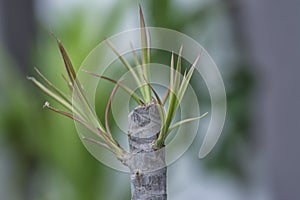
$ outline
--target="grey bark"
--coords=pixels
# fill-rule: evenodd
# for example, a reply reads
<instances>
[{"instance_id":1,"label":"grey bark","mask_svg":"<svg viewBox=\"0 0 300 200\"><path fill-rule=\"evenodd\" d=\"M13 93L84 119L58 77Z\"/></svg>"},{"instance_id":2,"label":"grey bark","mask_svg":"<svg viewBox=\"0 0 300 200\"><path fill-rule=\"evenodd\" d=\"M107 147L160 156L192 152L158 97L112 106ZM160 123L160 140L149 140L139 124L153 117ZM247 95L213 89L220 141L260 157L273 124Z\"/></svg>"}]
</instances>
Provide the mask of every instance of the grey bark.
<instances>
[{"instance_id":1,"label":"grey bark","mask_svg":"<svg viewBox=\"0 0 300 200\"><path fill-rule=\"evenodd\" d=\"M165 164L165 152L164 148L156 149L153 144L159 133L161 124L159 111L156 104L153 103L141 106L134 109L128 116L129 124L128 136L131 156L127 164L131 172L131 188L132 200L167 200L166 181L167 168Z\"/></svg>"}]
</instances>

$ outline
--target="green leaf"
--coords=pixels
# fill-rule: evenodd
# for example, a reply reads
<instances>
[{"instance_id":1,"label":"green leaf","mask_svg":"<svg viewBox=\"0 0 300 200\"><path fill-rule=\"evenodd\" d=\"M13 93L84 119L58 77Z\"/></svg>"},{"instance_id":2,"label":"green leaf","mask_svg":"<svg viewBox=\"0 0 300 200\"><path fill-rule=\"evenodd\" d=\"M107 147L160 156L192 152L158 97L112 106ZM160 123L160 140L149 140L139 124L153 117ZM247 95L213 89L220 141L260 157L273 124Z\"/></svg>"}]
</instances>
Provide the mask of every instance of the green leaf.
<instances>
[{"instance_id":1,"label":"green leaf","mask_svg":"<svg viewBox=\"0 0 300 200\"><path fill-rule=\"evenodd\" d=\"M108 77L99 75L95 73L85 70L81 70L87 73L97 77L100 78L107 80L113 83L118 85L126 92L131 96L132 96L135 101L140 105L143 105L144 103L134 91L129 88L125 85L121 83L120 82Z\"/></svg>"},{"instance_id":2,"label":"green leaf","mask_svg":"<svg viewBox=\"0 0 300 200\"><path fill-rule=\"evenodd\" d=\"M142 63L145 64L149 63L150 61L150 55L149 51L150 51L148 40L147 33L147 29L146 29L144 17L141 5L139 5L139 12L140 20L141 36L142 52Z\"/></svg>"},{"instance_id":3,"label":"green leaf","mask_svg":"<svg viewBox=\"0 0 300 200\"><path fill-rule=\"evenodd\" d=\"M174 81L175 77L173 76L175 76L174 71L174 52L172 52L171 57L170 72L170 88L173 89L174 89Z\"/></svg>"},{"instance_id":4,"label":"green leaf","mask_svg":"<svg viewBox=\"0 0 300 200\"><path fill-rule=\"evenodd\" d=\"M166 102L170 92L170 87L168 87L163 97L162 101L162 105L165 105Z\"/></svg>"},{"instance_id":5,"label":"green leaf","mask_svg":"<svg viewBox=\"0 0 300 200\"><path fill-rule=\"evenodd\" d=\"M112 140L112 136L109 126L108 117L109 111L112 101L113 98L119 87L119 86L117 83L112 91L107 104L105 112L105 124L106 130L108 134L111 138Z\"/></svg>"},{"instance_id":6,"label":"green leaf","mask_svg":"<svg viewBox=\"0 0 300 200\"><path fill-rule=\"evenodd\" d=\"M81 110L73 105L72 106L72 102L71 97L66 94L59 89L44 76L37 68L34 68L36 72L46 83L57 95L65 100L70 106L71 107L73 108L73 112L77 115L79 116L83 116L83 114ZM61 101L59 103L63 104L61 102Z\"/></svg>"},{"instance_id":7,"label":"green leaf","mask_svg":"<svg viewBox=\"0 0 300 200\"><path fill-rule=\"evenodd\" d=\"M82 137L82 139L89 142L94 143L103 147L107 149L113 153L114 153L109 147L108 145L104 143L94 139L86 137Z\"/></svg>"},{"instance_id":8,"label":"green leaf","mask_svg":"<svg viewBox=\"0 0 300 200\"><path fill-rule=\"evenodd\" d=\"M181 101L186 90L192 76L196 66L199 60L200 56L201 55L199 55L194 62L191 68L187 74L183 76L183 79L180 87L178 93L178 101L179 105Z\"/></svg>"},{"instance_id":9,"label":"green leaf","mask_svg":"<svg viewBox=\"0 0 300 200\"><path fill-rule=\"evenodd\" d=\"M71 98L67 95L64 93L53 84L36 68L34 68L34 69L39 76L44 80L49 87L53 90L66 101L70 104L71 104Z\"/></svg>"},{"instance_id":10,"label":"green leaf","mask_svg":"<svg viewBox=\"0 0 300 200\"><path fill-rule=\"evenodd\" d=\"M66 77L62 74L61 75L67 86L70 92L74 91L73 90L72 83L68 81Z\"/></svg>"},{"instance_id":11,"label":"green leaf","mask_svg":"<svg viewBox=\"0 0 300 200\"><path fill-rule=\"evenodd\" d=\"M89 138L85 137L82 137L82 139L92 142L93 142L106 148L113 153L118 157L121 159L122 159L125 153L125 150L121 148L117 142L112 138L107 138L107 137L106 133L102 131L98 128L93 127L88 123L79 117L73 115L73 114L62 111L51 106L50 106L48 102L46 102L44 106L45 107L57 113L68 117L80 123L90 130L91 131L98 135L98 133L100 137L105 143Z\"/></svg>"},{"instance_id":12,"label":"green leaf","mask_svg":"<svg viewBox=\"0 0 300 200\"><path fill-rule=\"evenodd\" d=\"M204 117L209 113L207 112L205 113L200 116L192 118L190 118L180 121L176 123L168 129L168 133L169 133L177 127L185 123L187 123L193 121L198 120Z\"/></svg>"},{"instance_id":13,"label":"green leaf","mask_svg":"<svg viewBox=\"0 0 300 200\"><path fill-rule=\"evenodd\" d=\"M149 82L150 74L149 75L149 70L147 66L148 63L150 63L150 49L149 45L150 41L148 39L147 29L146 29L144 17L141 5L139 5L140 26L141 32L141 36L142 54L142 64L144 75L146 78L147 82ZM145 101L147 102L151 102L151 92L149 87L146 87L145 90Z\"/></svg>"},{"instance_id":14,"label":"green leaf","mask_svg":"<svg viewBox=\"0 0 300 200\"><path fill-rule=\"evenodd\" d=\"M86 116L94 125L95 126L99 127L103 132L105 132L105 128L104 127L100 122L93 107L89 101L89 100L81 84L77 78L76 77L76 73L71 61L61 41L56 38L57 43L63 59L68 76L73 87L73 91L78 99L79 103L81 104L81 108Z\"/></svg>"},{"instance_id":15,"label":"green leaf","mask_svg":"<svg viewBox=\"0 0 300 200\"><path fill-rule=\"evenodd\" d=\"M183 46L181 46L179 51L177 63L175 75L174 74L175 78L173 87L173 91L176 93L177 93L179 86L180 82L181 70L181 56L183 48Z\"/></svg>"},{"instance_id":16,"label":"green leaf","mask_svg":"<svg viewBox=\"0 0 300 200\"><path fill-rule=\"evenodd\" d=\"M157 140L156 139L156 143L157 148L161 148L164 144L164 142L169 133L170 133L169 128L174 117L177 111L184 94L186 90L193 73L196 65L200 57L200 53L199 55L194 62L191 68L187 74L185 72L183 77L181 83L180 82L181 59L182 47L181 47L179 52L176 70L174 77L175 77L174 84L172 84L173 82L173 55L171 59L171 64L170 75L171 73L170 82L170 88L171 88L169 96L169 102L166 114L165 122L162 124L162 128Z\"/></svg>"},{"instance_id":17,"label":"green leaf","mask_svg":"<svg viewBox=\"0 0 300 200\"><path fill-rule=\"evenodd\" d=\"M148 85L150 89L151 89L155 96L157 101L158 101L159 105L162 105L162 103L159 96L152 86L151 85L151 84L147 82L145 76L144 78Z\"/></svg>"},{"instance_id":18,"label":"green leaf","mask_svg":"<svg viewBox=\"0 0 300 200\"><path fill-rule=\"evenodd\" d=\"M140 80L143 80L145 74L144 72L143 65L141 65L137 55L133 47L133 45L131 42L130 44L132 51L133 57L135 61L139 77ZM140 89L141 93L144 98L145 100L146 98L146 96L148 88L147 89L148 85L147 84L143 84L145 85L142 85Z\"/></svg>"},{"instance_id":19,"label":"green leaf","mask_svg":"<svg viewBox=\"0 0 300 200\"><path fill-rule=\"evenodd\" d=\"M106 42L108 45L119 58L120 60L130 73L131 73L137 84L139 86L143 85L141 80L143 79L141 78L139 78L133 68L127 60L122 56L111 42L107 39ZM140 88L140 90L142 94L145 101L146 101L148 97L146 96L148 95L146 95L144 90Z\"/></svg>"},{"instance_id":20,"label":"green leaf","mask_svg":"<svg viewBox=\"0 0 300 200\"><path fill-rule=\"evenodd\" d=\"M48 102L45 102L44 106L42 107L47 108L55 112L68 117L76 121L77 121L88 128L94 132L96 132L94 131L98 129L93 128L85 121L79 117L67 112L57 109L51 106L50 105Z\"/></svg>"},{"instance_id":21,"label":"green leaf","mask_svg":"<svg viewBox=\"0 0 300 200\"><path fill-rule=\"evenodd\" d=\"M74 87L74 83L76 79L76 73L74 69L70 59L63 45L60 40L53 35L56 40L57 43L61 54L65 65L65 68L67 72L69 79L71 82Z\"/></svg>"},{"instance_id":22,"label":"green leaf","mask_svg":"<svg viewBox=\"0 0 300 200\"><path fill-rule=\"evenodd\" d=\"M72 109L72 105L65 100L61 97L50 90L41 83L38 81L33 77L27 77L28 80L30 80L37 86L45 93L51 97L62 105L67 109L70 111L74 110Z\"/></svg>"}]
</instances>

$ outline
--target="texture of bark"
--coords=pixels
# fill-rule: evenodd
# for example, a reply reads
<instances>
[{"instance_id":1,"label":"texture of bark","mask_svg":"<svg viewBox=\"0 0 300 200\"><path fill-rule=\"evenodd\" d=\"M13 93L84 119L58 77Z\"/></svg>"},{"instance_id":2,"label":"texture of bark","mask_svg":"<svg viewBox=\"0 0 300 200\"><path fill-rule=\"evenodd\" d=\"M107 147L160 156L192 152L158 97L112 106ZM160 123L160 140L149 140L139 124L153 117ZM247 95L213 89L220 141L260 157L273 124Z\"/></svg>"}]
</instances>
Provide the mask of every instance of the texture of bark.
<instances>
[{"instance_id":1,"label":"texture of bark","mask_svg":"<svg viewBox=\"0 0 300 200\"><path fill-rule=\"evenodd\" d=\"M165 153L164 148L158 149L154 149L153 143L156 139L161 127L160 114L157 105L153 103L141 106L134 109L129 115L129 127L128 134L131 157L128 163L131 173L131 188L132 200L167 200L166 181L167 168L165 164Z\"/></svg>"}]
</instances>

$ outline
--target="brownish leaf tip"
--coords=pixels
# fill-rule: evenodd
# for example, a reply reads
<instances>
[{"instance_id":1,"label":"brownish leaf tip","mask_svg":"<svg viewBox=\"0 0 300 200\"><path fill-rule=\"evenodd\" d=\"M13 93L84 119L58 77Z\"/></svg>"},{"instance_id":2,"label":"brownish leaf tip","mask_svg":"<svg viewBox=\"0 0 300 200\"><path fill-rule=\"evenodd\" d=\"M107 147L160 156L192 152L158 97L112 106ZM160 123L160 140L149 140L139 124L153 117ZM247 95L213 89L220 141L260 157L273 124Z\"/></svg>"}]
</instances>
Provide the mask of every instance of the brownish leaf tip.
<instances>
[{"instance_id":1,"label":"brownish leaf tip","mask_svg":"<svg viewBox=\"0 0 300 200\"><path fill-rule=\"evenodd\" d=\"M75 69L74 69L71 61L67 53L67 52L62 43L60 40L56 39L56 41L58 45L60 52L64 62L66 70L68 74L69 78L72 83L73 85L76 78L76 74Z\"/></svg>"},{"instance_id":2,"label":"brownish leaf tip","mask_svg":"<svg viewBox=\"0 0 300 200\"><path fill-rule=\"evenodd\" d=\"M108 119L109 121L108 117L109 111L113 98L117 91L119 87L118 83L114 88L113 91L112 91L107 104L105 112L105 123L106 129L108 133L112 133L110 131L109 124Z\"/></svg>"},{"instance_id":3,"label":"brownish leaf tip","mask_svg":"<svg viewBox=\"0 0 300 200\"><path fill-rule=\"evenodd\" d=\"M142 7L139 3L139 8L140 22L140 28L145 28L145 22L143 13L142 8Z\"/></svg>"},{"instance_id":4,"label":"brownish leaf tip","mask_svg":"<svg viewBox=\"0 0 300 200\"><path fill-rule=\"evenodd\" d=\"M52 32L50 32L50 36L51 36L55 39L57 43L61 43L61 42L56 35Z\"/></svg>"}]
</instances>

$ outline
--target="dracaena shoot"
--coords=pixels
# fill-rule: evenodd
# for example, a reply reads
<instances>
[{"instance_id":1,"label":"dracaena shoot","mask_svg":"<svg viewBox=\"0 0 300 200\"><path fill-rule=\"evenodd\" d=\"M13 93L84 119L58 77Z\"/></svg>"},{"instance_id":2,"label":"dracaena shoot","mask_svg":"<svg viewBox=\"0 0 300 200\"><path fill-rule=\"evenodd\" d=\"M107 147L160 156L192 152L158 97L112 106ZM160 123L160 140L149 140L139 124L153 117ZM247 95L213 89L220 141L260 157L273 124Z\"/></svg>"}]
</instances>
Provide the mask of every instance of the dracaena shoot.
<instances>
[{"instance_id":1,"label":"dracaena shoot","mask_svg":"<svg viewBox=\"0 0 300 200\"><path fill-rule=\"evenodd\" d=\"M63 92L51 82L35 67L35 71L44 83L37 80L33 77L27 77L44 92L64 107L66 111L60 110L51 106L47 101L43 106L55 112L73 119L81 124L98 136L100 140L86 137L82 137L83 140L97 144L109 150L119 159L123 161L128 153L118 143L113 137L109 126L108 115L112 100L119 87L126 92L140 105L144 105L151 102L158 104L161 116L161 129L157 139L154 144L157 149L162 148L167 137L175 128L185 123L200 119L208 114L205 113L198 117L189 118L172 124L175 115L178 109L194 71L200 56L197 57L188 72L185 72L181 80L181 55L184 47L180 48L175 69L174 53L171 54L170 69L170 83L162 99L151 85L149 80L150 76L147 64L150 63L150 42L141 6L139 10L140 19L141 41L142 46L141 53L141 62L133 49L132 53L136 66L142 66L135 72L134 67L121 55L111 42L107 38L106 43L119 58L122 63L131 74L138 85L141 85L140 89L141 97L136 93L120 81L115 80L109 77L103 76L90 71L85 72L95 77L109 81L115 85L107 104L105 112L105 124L103 125L100 121L86 94L85 90L76 76L76 73L71 61L61 41L56 38L57 43L64 62L67 77L62 75L69 89L69 93ZM79 105L72 104L72 93L78 101ZM168 100L168 105L165 112L164 105Z\"/></svg>"}]
</instances>

